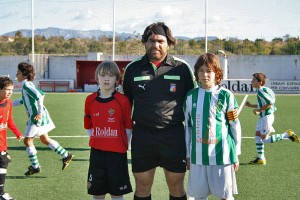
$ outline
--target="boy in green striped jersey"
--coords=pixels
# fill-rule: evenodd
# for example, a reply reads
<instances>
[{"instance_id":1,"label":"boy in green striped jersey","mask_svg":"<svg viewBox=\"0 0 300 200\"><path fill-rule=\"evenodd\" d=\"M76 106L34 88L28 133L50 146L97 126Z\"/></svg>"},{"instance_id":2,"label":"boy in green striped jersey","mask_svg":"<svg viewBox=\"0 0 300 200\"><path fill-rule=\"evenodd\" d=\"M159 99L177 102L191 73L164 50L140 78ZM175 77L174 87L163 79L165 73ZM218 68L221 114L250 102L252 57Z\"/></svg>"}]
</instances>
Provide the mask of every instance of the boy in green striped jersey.
<instances>
[{"instance_id":1,"label":"boy in green striped jersey","mask_svg":"<svg viewBox=\"0 0 300 200\"><path fill-rule=\"evenodd\" d=\"M187 94L185 106L186 139L187 155L187 169L190 170L188 182L188 194L191 200L207 199L211 193L221 199L233 199L233 195L237 193L237 188L235 175L235 171L238 170L239 164L238 156L241 152L241 128L237 113L238 104L232 92L220 85L223 78L223 72L218 59L216 55L210 53L206 53L198 58L194 67L194 72L197 82L199 82L199 88L193 89Z\"/></svg>"},{"instance_id":2,"label":"boy in green striped jersey","mask_svg":"<svg viewBox=\"0 0 300 200\"><path fill-rule=\"evenodd\" d=\"M254 108L253 113L258 116L258 121L256 127L255 139L256 143L256 149L258 154L257 158L249 162L249 164L266 165L266 159L264 155L264 143L272 143L288 138L295 142L299 143L299 140L297 136L293 131L289 129L282 134L275 134L271 135L269 134L276 131L273 127L274 117L274 112L276 111L275 102L275 95L273 91L269 88L264 86L266 81L266 75L262 73L254 73L251 82L253 87L257 89L257 104L251 104L248 100L245 105L249 107Z\"/></svg>"},{"instance_id":3,"label":"boy in green striped jersey","mask_svg":"<svg viewBox=\"0 0 300 200\"><path fill-rule=\"evenodd\" d=\"M68 166L74 156L72 153L70 153L65 149L56 141L52 139L48 136L48 132L55 128L55 126L46 108L43 103L44 98L44 94L41 90L37 89L33 83L34 78L35 74L33 65L25 62L20 62L18 66L17 74L16 74L18 82L22 82L22 97L19 99L13 102L14 107L23 103L28 114L28 118L25 136L24 143L26 147L26 151L30 160L31 164L28 168L28 170L24 175L32 175L36 173L41 173L41 168L38 159L37 155L37 151L35 147L33 142L35 137L38 136L43 144L47 145L58 154L63 157L62 158L63 165L62 170L63 170Z\"/></svg>"}]
</instances>

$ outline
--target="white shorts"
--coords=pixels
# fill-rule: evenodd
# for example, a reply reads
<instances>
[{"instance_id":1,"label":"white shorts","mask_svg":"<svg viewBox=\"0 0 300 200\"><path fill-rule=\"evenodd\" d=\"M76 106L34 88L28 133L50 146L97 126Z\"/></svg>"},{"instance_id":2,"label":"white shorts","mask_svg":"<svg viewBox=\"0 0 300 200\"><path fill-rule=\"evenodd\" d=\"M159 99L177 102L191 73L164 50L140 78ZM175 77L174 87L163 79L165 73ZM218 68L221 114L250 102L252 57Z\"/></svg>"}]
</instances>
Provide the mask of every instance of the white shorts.
<instances>
[{"instance_id":1,"label":"white shorts","mask_svg":"<svg viewBox=\"0 0 300 200\"><path fill-rule=\"evenodd\" d=\"M25 133L25 137L34 137L38 136L38 137L44 134L46 134L55 128L55 126L51 119L49 123L50 124L48 124L41 126L37 126L33 124L34 125L27 125Z\"/></svg>"},{"instance_id":2,"label":"white shorts","mask_svg":"<svg viewBox=\"0 0 300 200\"><path fill-rule=\"evenodd\" d=\"M188 182L188 196L196 198L204 198L212 194L221 199L234 199L233 195L238 194L236 181L235 172L232 165L199 165L191 164L190 167Z\"/></svg>"},{"instance_id":3,"label":"white shorts","mask_svg":"<svg viewBox=\"0 0 300 200\"><path fill-rule=\"evenodd\" d=\"M256 126L256 131L259 131L261 135L267 135L271 133L271 132L275 132L275 129L273 127L274 118L274 114L270 114L272 115L269 115L259 118Z\"/></svg>"}]
</instances>

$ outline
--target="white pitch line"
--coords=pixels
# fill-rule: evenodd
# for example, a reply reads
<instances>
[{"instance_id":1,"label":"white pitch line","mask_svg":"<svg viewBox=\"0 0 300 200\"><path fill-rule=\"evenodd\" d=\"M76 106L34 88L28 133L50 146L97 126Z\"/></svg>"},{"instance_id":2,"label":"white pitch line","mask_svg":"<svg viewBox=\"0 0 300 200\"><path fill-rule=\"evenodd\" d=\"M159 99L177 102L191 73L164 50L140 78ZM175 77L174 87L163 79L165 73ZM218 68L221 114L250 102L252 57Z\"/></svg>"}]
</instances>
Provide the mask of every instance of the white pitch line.
<instances>
[{"instance_id":1,"label":"white pitch line","mask_svg":"<svg viewBox=\"0 0 300 200\"><path fill-rule=\"evenodd\" d=\"M81 138L90 137L88 136L53 136L51 135L48 137L53 138ZM7 137L7 139L16 139L16 137Z\"/></svg>"},{"instance_id":2,"label":"white pitch line","mask_svg":"<svg viewBox=\"0 0 300 200\"><path fill-rule=\"evenodd\" d=\"M245 95L241 104L240 105L240 106L237 112L237 115L239 115L243 107L246 102L248 95Z\"/></svg>"},{"instance_id":3,"label":"white pitch line","mask_svg":"<svg viewBox=\"0 0 300 200\"><path fill-rule=\"evenodd\" d=\"M51 136L50 134L50 138L85 138L90 136ZM242 137L242 139L254 139L254 137ZM16 139L16 137L7 137L7 139Z\"/></svg>"}]
</instances>

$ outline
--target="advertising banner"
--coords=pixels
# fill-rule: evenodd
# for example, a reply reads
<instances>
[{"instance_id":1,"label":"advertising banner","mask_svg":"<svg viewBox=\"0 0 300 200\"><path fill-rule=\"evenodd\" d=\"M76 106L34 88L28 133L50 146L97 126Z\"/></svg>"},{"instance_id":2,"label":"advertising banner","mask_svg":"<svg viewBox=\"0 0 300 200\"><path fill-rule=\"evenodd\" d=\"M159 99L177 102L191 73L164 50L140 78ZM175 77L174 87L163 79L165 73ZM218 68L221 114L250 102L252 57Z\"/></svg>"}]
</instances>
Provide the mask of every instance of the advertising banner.
<instances>
[{"instance_id":1,"label":"advertising banner","mask_svg":"<svg viewBox=\"0 0 300 200\"><path fill-rule=\"evenodd\" d=\"M265 86L268 87L274 91L274 93L287 94L300 94L300 80L267 80ZM252 87L251 83L251 79L230 79L226 80L223 80L221 84L224 87L236 93L255 93L256 89Z\"/></svg>"}]
</instances>

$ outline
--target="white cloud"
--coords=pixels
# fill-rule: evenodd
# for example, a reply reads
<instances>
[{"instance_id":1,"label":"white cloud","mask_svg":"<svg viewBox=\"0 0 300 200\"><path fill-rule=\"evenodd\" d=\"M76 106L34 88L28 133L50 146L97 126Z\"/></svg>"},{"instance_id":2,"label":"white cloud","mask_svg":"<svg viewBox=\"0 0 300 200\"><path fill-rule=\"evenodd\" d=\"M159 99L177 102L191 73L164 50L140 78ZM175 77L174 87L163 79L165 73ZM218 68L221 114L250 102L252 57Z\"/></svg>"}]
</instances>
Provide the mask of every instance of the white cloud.
<instances>
[{"instance_id":1,"label":"white cloud","mask_svg":"<svg viewBox=\"0 0 300 200\"><path fill-rule=\"evenodd\" d=\"M222 17L217 15L212 15L214 16L208 17L208 23L211 23L220 22L224 19Z\"/></svg>"},{"instance_id":2,"label":"white cloud","mask_svg":"<svg viewBox=\"0 0 300 200\"><path fill-rule=\"evenodd\" d=\"M74 20L86 20L90 19L94 17L93 14L94 13L90 10L82 12L79 11L76 11L75 16L71 19Z\"/></svg>"},{"instance_id":3,"label":"white cloud","mask_svg":"<svg viewBox=\"0 0 300 200\"><path fill-rule=\"evenodd\" d=\"M0 15L0 19L6 19L10 17L11 17L12 13L6 13L8 14L3 13L5 14Z\"/></svg>"}]
</instances>

